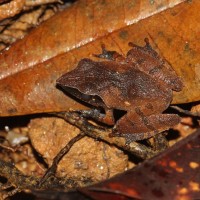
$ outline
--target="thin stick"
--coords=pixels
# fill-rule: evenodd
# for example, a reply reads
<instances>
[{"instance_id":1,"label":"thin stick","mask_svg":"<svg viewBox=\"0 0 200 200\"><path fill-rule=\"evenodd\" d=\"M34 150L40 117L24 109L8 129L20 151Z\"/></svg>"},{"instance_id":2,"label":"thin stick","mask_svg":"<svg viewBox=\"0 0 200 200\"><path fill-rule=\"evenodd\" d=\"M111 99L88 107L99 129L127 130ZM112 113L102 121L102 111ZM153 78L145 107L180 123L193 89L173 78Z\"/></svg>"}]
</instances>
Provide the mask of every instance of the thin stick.
<instances>
[{"instance_id":1,"label":"thin stick","mask_svg":"<svg viewBox=\"0 0 200 200\"><path fill-rule=\"evenodd\" d=\"M45 174L42 178L39 183L39 187L50 177L55 174L57 167L58 164L61 159L71 148L74 144L75 143L81 139L86 135L84 134L86 133L82 132L80 133L75 137L70 140L66 145L66 146L62 148L58 154L54 157L52 165L49 167Z\"/></svg>"},{"instance_id":2,"label":"thin stick","mask_svg":"<svg viewBox=\"0 0 200 200\"><path fill-rule=\"evenodd\" d=\"M198 113L194 113L190 111L186 110L183 109L177 106L170 106L170 108L172 108L176 110L181 113L191 116L196 117L200 117L200 114Z\"/></svg>"},{"instance_id":3,"label":"thin stick","mask_svg":"<svg viewBox=\"0 0 200 200\"><path fill-rule=\"evenodd\" d=\"M126 143L126 139L122 137L110 137L110 135L112 131L112 129L108 129L95 126L90 123L84 118L79 114L76 112L62 112L64 113L59 113L55 114L54 112L54 115L58 116L64 119L69 123L77 127L82 131L88 136L93 138L102 140L107 142L108 143L113 144L126 150L142 159L147 159L152 157L158 153L160 151L154 151L153 149L149 148L146 146L136 142L131 142L131 143L127 145Z\"/></svg>"},{"instance_id":4,"label":"thin stick","mask_svg":"<svg viewBox=\"0 0 200 200\"><path fill-rule=\"evenodd\" d=\"M15 167L12 163L4 161L5 160L0 159L0 176L3 177L7 178L7 183L3 184L0 183L0 184L0 192L4 193L1 190L3 190L14 187L14 190L10 190L8 194L5 190L6 195L3 197L15 195L14 194L18 191L27 190L32 190L58 188L63 189L64 187L67 192L69 189L76 188L81 186L83 180L76 177L72 178L68 178L64 177L60 178L55 177L53 180L44 182L44 183L40 188L38 185L40 181L40 178L35 176L29 176L25 175Z\"/></svg>"}]
</instances>

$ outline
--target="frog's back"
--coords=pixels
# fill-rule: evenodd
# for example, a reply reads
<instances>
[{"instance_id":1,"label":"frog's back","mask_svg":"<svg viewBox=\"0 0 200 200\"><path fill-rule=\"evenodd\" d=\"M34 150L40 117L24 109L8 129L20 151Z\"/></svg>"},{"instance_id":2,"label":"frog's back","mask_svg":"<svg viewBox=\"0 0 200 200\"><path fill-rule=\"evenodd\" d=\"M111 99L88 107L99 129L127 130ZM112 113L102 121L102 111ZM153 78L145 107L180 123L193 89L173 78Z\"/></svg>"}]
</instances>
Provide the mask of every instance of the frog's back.
<instances>
[{"instance_id":1,"label":"frog's back","mask_svg":"<svg viewBox=\"0 0 200 200\"><path fill-rule=\"evenodd\" d=\"M148 101L155 102L162 101L166 102L166 107L168 106L172 98L172 91L164 86L162 83L157 80L155 80L147 74L143 72L138 69L133 65L126 63L120 63L112 61L95 62L89 59L84 59L79 62L77 67L73 71L69 72L61 77L57 82L59 85L74 88L86 95L99 96L103 101L108 108L114 108L119 109L126 110L130 108L130 106L136 106L145 104Z\"/></svg>"}]
</instances>

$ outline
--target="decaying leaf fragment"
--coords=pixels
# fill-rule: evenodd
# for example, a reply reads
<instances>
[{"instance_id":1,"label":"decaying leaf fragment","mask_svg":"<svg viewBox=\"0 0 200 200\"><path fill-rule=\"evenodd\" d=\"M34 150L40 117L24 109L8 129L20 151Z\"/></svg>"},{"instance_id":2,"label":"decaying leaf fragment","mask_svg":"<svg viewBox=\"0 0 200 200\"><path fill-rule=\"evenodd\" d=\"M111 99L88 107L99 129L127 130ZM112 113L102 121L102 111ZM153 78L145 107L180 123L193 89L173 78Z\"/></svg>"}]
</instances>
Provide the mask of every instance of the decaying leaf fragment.
<instances>
[{"instance_id":1,"label":"decaying leaf fragment","mask_svg":"<svg viewBox=\"0 0 200 200\"><path fill-rule=\"evenodd\" d=\"M124 171L127 166L127 156L121 151L115 147L104 143L93 139L88 137L85 137L78 142L74 144L68 153L66 154L58 165L56 176L61 177L76 177L80 179L89 178L95 182L106 179L116 174ZM73 126L66 122L62 119L50 117L49 118L37 119L33 119L29 125L29 136L33 146L38 153L43 156L43 158L49 166L52 164L53 159L62 148L74 137L80 132L79 129Z\"/></svg>"},{"instance_id":2,"label":"decaying leaf fragment","mask_svg":"<svg viewBox=\"0 0 200 200\"><path fill-rule=\"evenodd\" d=\"M3 5L0 5L0 20L7 18L12 17L20 12L23 8L25 4L25 1L27 0L11 0L11 1Z\"/></svg>"},{"instance_id":3,"label":"decaying leaf fragment","mask_svg":"<svg viewBox=\"0 0 200 200\"><path fill-rule=\"evenodd\" d=\"M63 2L60 0L9 0L1 0L0 3L0 21L4 19L10 18L13 17L18 14L24 9L28 7L38 6L39 5L51 3L56 2Z\"/></svg>"}]
</instances>

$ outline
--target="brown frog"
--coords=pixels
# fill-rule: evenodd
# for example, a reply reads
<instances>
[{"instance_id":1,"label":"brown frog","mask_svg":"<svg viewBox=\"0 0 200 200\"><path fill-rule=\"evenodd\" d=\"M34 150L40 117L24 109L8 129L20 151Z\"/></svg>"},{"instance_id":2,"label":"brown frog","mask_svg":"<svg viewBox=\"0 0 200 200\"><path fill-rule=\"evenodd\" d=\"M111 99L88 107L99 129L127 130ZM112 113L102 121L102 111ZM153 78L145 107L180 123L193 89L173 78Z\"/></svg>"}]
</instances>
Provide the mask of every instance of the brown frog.
<instances>
[{"instance_id":1,"label":"brown frog","mask_svg":"<svg viewBox=\"0 0 200 200\"><path fill-rule=\"evenodd\" d=\"M90 116L100 121L110 125L114 125L112 136L122 136L132 141L141 140L151 137L158 133L168 129L179 123L180 119L178 115L174 114L162 114L162 112L166 110L172 100L172 90L177 91L181 91L183 86L181 79L176 74L168 62L160 57L157 52L153 50L147 38L145 38L146 45L142 47L129 42L130 49L125 57L114 51L107 51L104 45L102 45L102 53L94 56L108 60L98 62L86 58L81 60L75 69L65 74L57 80L57 84L76 97L96 107L100 107L105 110L105 114L101 114L98 110L82 111L83 116ZM113 110L115 109L126 111L126 112L116 123L113 116Z\"/></svg>"}]
</instances>

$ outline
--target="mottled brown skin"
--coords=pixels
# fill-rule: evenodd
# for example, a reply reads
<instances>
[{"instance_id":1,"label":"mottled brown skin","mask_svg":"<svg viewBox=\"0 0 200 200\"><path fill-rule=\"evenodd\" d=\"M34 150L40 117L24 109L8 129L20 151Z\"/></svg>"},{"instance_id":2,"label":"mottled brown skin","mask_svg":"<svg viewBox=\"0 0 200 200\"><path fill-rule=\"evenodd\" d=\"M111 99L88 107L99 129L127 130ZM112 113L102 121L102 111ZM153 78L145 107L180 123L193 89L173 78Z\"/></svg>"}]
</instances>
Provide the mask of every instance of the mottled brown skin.
<instances>
[{"instance_id":1,"label":"mottled brown skin","mask_svg":"<svg viewBox=\"0 0 200 200\"><path fill-rule=\"evenodd\" d=\"M105 109L105 115L99 114L96 110L83 112L83 114L93 116L99 120L110 125L115 124L113 128L113 136L122 136L128 138L132 141L140 140L148 138L158 133L168 129L180 122L179 115L173 114L162 114L163 111L167 109L172 99L172 90L181 91L183 85L180 79L167 61L163 59L153 50L148 41L148 39L145 39L146 45L143 47L130 43L131 48L125 57L113 51L107 51L103 45L102 48L102 54L94 55L108 60L96 62L90 59L82 59L74 70L65 74L57 80L57 84L59 85L76 97L96 107L101 107ZM113 109L117 109L126 111L128 112L115 123L113 116Z\"/></svg>"}]
</instances>

